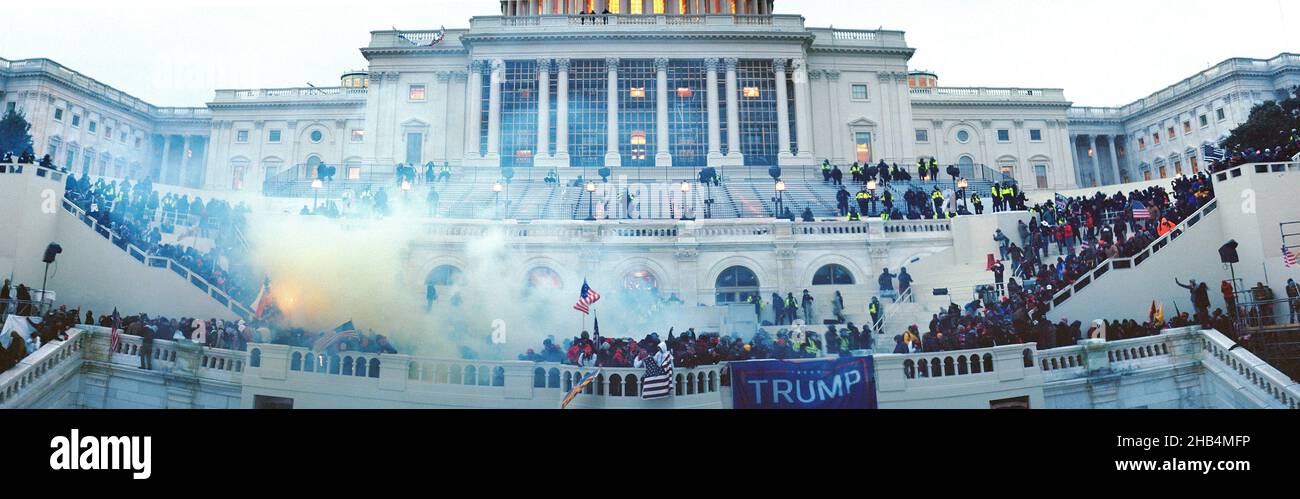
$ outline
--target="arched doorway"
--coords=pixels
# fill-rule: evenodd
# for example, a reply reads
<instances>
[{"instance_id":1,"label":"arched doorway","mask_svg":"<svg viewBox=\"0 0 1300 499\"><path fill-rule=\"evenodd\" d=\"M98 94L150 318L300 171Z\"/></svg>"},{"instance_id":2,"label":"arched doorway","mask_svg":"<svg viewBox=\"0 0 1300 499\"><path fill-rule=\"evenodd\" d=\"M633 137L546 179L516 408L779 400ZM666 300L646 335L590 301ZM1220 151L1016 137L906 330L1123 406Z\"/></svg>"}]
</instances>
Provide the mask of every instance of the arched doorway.
<instances>
[{"instance_id":1,"label":"arched doorway","mask_svg":"<svg viewBox=\"0 0 1300 499\"><path fill-rule=\"evenodd\" d=\"M821 267L814 275L812 285L817 286L836 286L851 285L855 284L855 279L852 273L848 269L841 265L837 264L829 264Z\"/></svg>"},{"instance_id":2,"label":"arched doorway","mask_svg":"<svg viewBox=\"0 0 1300 499\"><path fill-rule=\"evenodd\" d=\"M557 272L550 268L542 266L533 268L526 273L525 280L525 285L527 289L563 289L563 281Z\"/></svg>"},{"instance_id":3,"label":"arched doorway","mask_svg":"<svg viewBox=\"0 0 1300 499\"><path fill-rule=\"evenodd\" d=\"M435 301L436 301L443 295L452 290L465 284L465 278L463 272L457 267L450 265L443 265L435 268L425 278L426 300L430 306Z\"/></svg>"}]
</instances>

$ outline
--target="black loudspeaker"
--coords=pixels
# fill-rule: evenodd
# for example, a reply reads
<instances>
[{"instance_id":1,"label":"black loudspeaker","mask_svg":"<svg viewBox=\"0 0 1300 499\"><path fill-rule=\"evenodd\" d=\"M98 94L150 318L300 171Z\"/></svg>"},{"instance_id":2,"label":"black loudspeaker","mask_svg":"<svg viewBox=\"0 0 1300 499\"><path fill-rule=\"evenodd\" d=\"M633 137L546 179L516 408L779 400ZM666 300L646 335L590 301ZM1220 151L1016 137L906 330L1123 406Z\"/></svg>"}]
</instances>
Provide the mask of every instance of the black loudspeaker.
<instances>
[{"instance_id":1,"label":"black loudspeaker","mask_svg":"<svg viewBox=\"0 0 1300 499\"><path fill-rule=\"evenodd\" d=\"M62 250L61 246L56 243L50 243L47 247L44 253L43 259L43 263L52 263L56 260L56 255L60 254Z\"/></svg>"},{"instance_id":2,"label":"black loudspeaker","mask_svg":"<svg viewBox=\"0 0 1300 499\"><path fill-rule=\"evenodd\" d=\"M1230 240L1218 250L1222 263L1239 263L1239 259L1237 251L1238 243L1234 240Z\"/></svg>"}]
</instances>

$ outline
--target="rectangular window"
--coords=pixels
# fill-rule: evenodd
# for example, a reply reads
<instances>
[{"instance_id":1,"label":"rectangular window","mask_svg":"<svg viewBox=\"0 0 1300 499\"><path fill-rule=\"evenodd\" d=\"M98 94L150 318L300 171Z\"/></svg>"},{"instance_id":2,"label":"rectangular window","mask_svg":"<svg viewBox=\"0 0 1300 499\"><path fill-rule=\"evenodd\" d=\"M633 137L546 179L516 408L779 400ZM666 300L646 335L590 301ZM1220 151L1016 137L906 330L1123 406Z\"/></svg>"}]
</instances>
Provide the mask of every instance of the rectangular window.
<instances>
[{"instance_id":1,"label":"rectangular window","mask_svg":"<svg viewBox=\"0 0 1300 499\"><path fill-rule=\"evenodd\" d=\"M268 136L268 142L273 143L280 143L281 141L282 131L278 129L270 130Z\"/></svg>"},{"instance_id":2,"label":"rectangular window","mask_svg":"<svg viewBox=\"0 0 1300 499\"><path fill-rule=\"evenodd\" d=\"M248 141L249 134L248 130L238 130L236 133L236 143L247 143Z\"/></svg>"},{"instance_id":3,"label":"rectangular window","mask_svg":"<svg viewBox=\"0 0 1300 499\"><path fill-rule=\"evenodd\" d=\"M1009 130L1005 129L998 129L997 132L997 140L1000 142L1008 142L1011 140Z\"/></svg>"},{"instance_id":4,"label":"rectangular window","mask_svg":"<svg viewBox=\"0 0 1300 499\"><path fill-rule=\"evenodd\" d=\"M54 116L55 121L57 121L61 122L63 119L63 109L59 108L60 109L55 109Z\"/></svg>"},{"instance_id":5,"label":"rectangular window","mask_svg":"<svg viewBox=\"0 0 1300 499\"><path fill-rule=\"evenodd\" d=\"M1175 175L1182 175L1183 171L1183 164L1181 160L1177 161L1175 161Z\"/></svg>"},{"instance_id":6,"label":"rectangular window","mask_svg":"<svg viewBox=\"0 0 1300 499\"><path fill-rule=\"evenodd\" d=\"M606 60L602 59L584 59L571 61L569 79L569 137L568 152L570 156L571 165L578 167L604 167L604 155L606 151L607 131L607 98L617 98L617 96L608 96ZM554 104L557 99L549 99Z\"/></svg>"},{"instance_id":7,"label":"rectangular window","mask_svg":"<svg viewBox=\"0 0 1300 499\"><path fill-rule=\"evenodd\" d=\"M1146 148L1146 142L1144 138L1139 138L1138 141L1139 149L1141 150L1145 150Z\"/></svg>"},{"instance_id":8,"label":"rectangular window","mask_svg":"<svg viewBox=\"0 0 1300 499\"><path fill-rule=\"evenodd\" d=\"M854 100L868 100L868 89L867 85L863 84L855 84L851 86L852 98Z\"/></svg>"},{"instance_id":9,"label":"rectangular window","mask_svg":"<svg viewBox=\"0 0 1300 499\"><path fill-rule=\"evenodd\" d=\"M113 136L113 131L112 127L105 126L105 137L111 140Z\"/></svg>"},{"instance_id":10,"label":"rectangular window","mask_svg":"<svg viewBox=\"0 0 1300 499\"><path fill-rule=\"evenodd\" d=\"M136 137L134 143L136 149L140 149L142 145L142 141L140 137Z\"/></svg>"},{"instance_id":11,"label":"rectangular window","mask_svg":"<svg viewBox=\"0 0 1300 499\"><path fill-rule=\"evenodd\" d=\"M426 89L424 84L412 84L409 86L408 97L409 101L416 102L422 102L426 100Z\"/></svg>"},{"instance_id":12,"label":"rectangular window","mask_svg":"<svg viewBox=\"0 0 1300 499\"><path fill-rule=\"evenodd\" d=\"M95 121L90 121L88 124L88 131L92 133L98 132L97 131L97 122Z\"/></svg>"},{"instance_id":13,"label":"rectangular window","mask_svg":"<svg viewBox=\"0 0 1300 499\"><path fill-rule=\"evenodd\" d=\"M73 127L80 127L81 120L81 116L79 115L74 114L72 118L72 123L71 123Z\"/></svg>"},{"instance_id":14,"label":"rectangular window","mask_svg":"<svg viewBox=\"0 0 1300 499\"><path fill-rule=\"evenodd\" d=\"M120 135L119 141L123 143L127 143L127 133L125 132L121 132Z\"/></svg>"},{"instance_id":15,"label":"rectangular window","mask_svg":"<svg viewBox=\"0 0 1300 499\"><path fill-rule=\"evenodd\" d=\"M868 132L857 132L854 134L855 140L855 147L856 161L863 164L869 164L872 162L871 147L871 134Z\"/></svg>"},{"instance_id":16,"label":"rectangular window","mask_svg":"<svg viewBox=\"0 0 1300 499\"><path fill-rule=\"evenodd\" d=\"M1216 117L1218 121L1224 121L1226 118L1226 114L1224 109L1220 108L1216 110Z\"/></svg>"},{"instance_id":17,"label":"rectangular window","mask_svg":"<svg viewBox=\"0 0 1300 499\"><path fill-rule=\"evenodd\" d=\"M1189 162L1191 167L1193 171L1199 171L1199 160L1197 156L1189 156Z\"/></svg>"},{"instance_id":18,"label":"rectangular window","mask_svg":"<svg viewBox=\"0 0 1300 499\"><path fill-rule=\"evenodd\" d=\"M1037 187L1041 189L1048 189L1047 167L1044 165L1034 165Z\"/></svg>"},{"instance_id":19,"label":"rectangular window","mask_svg":"<svg viewBox=\"0 0 1300 499\"><path fill-rule=\"evenodd\" d=\"M1030 129L1030 140L1033 142L1040 142L1043 140L1042 135L1042 129Z\"/></svg>"},{"instance_id":20,"label":"rectangular window","mask_svg":"<svg viewBox=\"0 0 1300 499\"><path fill-rule=\"evenodd\" d=\"M745 89L742 99L738 101L739 130L741 153L744 157L747 166L768 166L775 165L780 151L788 149L788 144L779 144L775 92L776 78L770 61L745 59L738 62L737 69L738 84ZM781 84L788 84L788 80Z\"/></svg>"},{"instance_id":21,"label":"rectangular window","mask_svg":"<svg viewBox=\"0 0 1300 499\"><path fill-rule=\"evenodd\" d=\"M1154 133L1156 134L1153 134L1153 144L1156 145L1160 145L1161 141L1160 137L1158 133Z\"/></svg>"},{"instance_id":22,"label":"rectangular window","mask_svg":"<svg viewBox=\"0 0 1300 499\"><path fill-rule=\"evenodd\" d=\"M348 166L346 174L348 180L359 180L361 177L361 167L353 166Z\"/></svg>"},{"instance_id":23,"label":"rectangular window","mask_svg":"<svg viewBox=\"0 0 1300 499\"><path fill-rule=\"evenodd\" d=\"M364 142L365 131L361 129L352 129L351 132L351 141L359 143L360 142Z\"/></svg>"},{"instance_id":24,"label":"rectangular window","mask_svg":"<svg viewBox=\"0 0 1300 499\"><path fill-rule=\"evenodd\" d=\"M924 129L916 129L915 132L915 138L916 142L921 143L929 143L928 130Z\"/></svg>"},{"instance_id":25,"label":"rectangular window","mask_svg":"<svg viewBox=\"0 0 1300 499\"><path fill-rule=\"evenodd\" d=\"M506 61L504 67L500 85L500 150L501 166L531 167L537 150L538 96L538 66L536 61Z\"/></svg>"},{"instance_id":26,"label":"rectangular window","mask_svg":"<svg viewBox=\"0 0 1300 499\"><path fill-rule=\"evenodd\" d=\"M1167 134L1169 139L1173 139L1176 137L1175 128L1171 126L1167 128Z\"/></svg>"},{"instance_id":27,"label":"rectangular window","mask_svg":"<svg viewBox=\"0 0 1300 499\"><path fill-rule=\"evenodd\" d=\"M1190 121L1185 121L1184 120L1183 125L1184 134L1190 134L1192 131L1192 126Z\"/></svg>"},{"instance_id":28,"label":"rectangular window","mask_svg":"<svg viewBox=\"0 0 1300 499\"><path fill-rule=\"evenodd\" d=\"M1209 123L1208 118L1206 115L1203 114L1199 116L1199 123L1202 128L1207 127Z\"/></svg>"},{"instance_id":29,"label":"rectangular window","mask_svg":"<svg viewBox=\"0 0 1300 499\"><path fill-rule=\"evenodd\" d=\"M707 72L703 60L672 60L669 65L667 77L669 87L677 89L675 94L669 96L668 108L671 119L669 123L669 145L674 167L702 167L707 165L708 133L708 93L713 90L707 89Z\"/></svg>"}]
</instances>

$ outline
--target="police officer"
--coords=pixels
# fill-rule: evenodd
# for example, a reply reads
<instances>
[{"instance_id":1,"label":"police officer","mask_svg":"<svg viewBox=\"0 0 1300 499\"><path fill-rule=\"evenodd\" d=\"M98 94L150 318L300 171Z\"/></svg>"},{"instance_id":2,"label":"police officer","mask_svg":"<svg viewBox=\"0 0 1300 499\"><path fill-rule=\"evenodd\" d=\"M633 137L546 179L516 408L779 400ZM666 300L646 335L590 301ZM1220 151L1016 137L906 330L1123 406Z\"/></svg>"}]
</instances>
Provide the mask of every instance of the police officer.
<instances>
[{"instance_id":1,"label":"police officer","mask_svg":"<svg viewBox=\"0 0 1300 499\"><path fill-rule=\"evenodd\" d=\"M883 315L883 305L879 302L878 297L873 297L868 306L868 310L872 321L872 326L870 330L878 334L883 326L880 322L881 318Z\"/></svg>"},{"instance_id":2,"label":"police officer","mask_svg":"<svg viewBox=\"0 0 1300 499\"><path fill-rule=\"evenodd\" d=\"M940 213L943 213L945 219L947 217L947 213L943 206L944 198L942 193L937 186L933 187L930 196L934 207L935 219L940 219Z\"/></svg>"},{"instance_id":3,"label":"police officer","mask_svg":"<svg viewBox=\"0 0 1300 499\"><path fill-rule=\"evenodd\" d=\"M1022 208L1013 204L1016 200L1016 190L1013 183L1008 183L1003 186L1001 190L1002 199L1004 206L1004 211L1009 211L1013 209L1020 209Z\"/></svg>"},{"instance_id":4,"label":"police officer","mask_svg":"<svg viewBox=\"0 0 1300 499\"><path fill-rule=\"evenodd\" d=\"M919 181L925 181L927 172L926 161L924 157L918 158L917 165L917 172L918 172L916 180Z\"/></svg>"},{"instance_id":5,"label":"police officer","mask_svg":"<svg viewBox=\"0 0 1300 499\"><path fill-rule=\"evenodd\" d=\"M862 173L861 168L858 162L854 162L850 169L851 178L854 183L859 183L863 182L862 177Z\"/></svg>"},{"instance_id":6,"label":"police officer","mask_svg":"<svg viewBox=\"0 0 1300 499\"><path fill-rule=\"evenodd\" d=\"M839 215L844 216L848 214L849 210L849 206L848 202L849 198L849 194L842 184L836 194L837 204Z\"/></svg>"},{"instance_id":7,"label":"police officer","mask_svg":"<svg viewBox=\"0 0 1300 499\"><path fill-rule=\"evenodd\" d=\"M871 198L871 194L867 191L865 187L861 187L855 196L857 203L859 213L869 216L868 203Z\"/></svg>"},{"instance_id":8,"label":"police officer","mask_svg":"<svg viewBox=\"0 0 1300 499\"><path fill-rule=\"evenodd\" d=\"M975 215L983 215L983 209L982 198L976 193L971 193L970 201L975 211Z\"/></svg>"},{"instance_id":9,"label":"police officer","mask_svg":"<svg viewBox=\"0 0 1300 499\"><path fill-rule=\"evenodd\" d=\"M822 162L821 169L823 176L823 181L828 183L831 179L831 175L832 167L828 159L827 159Z\"/></svg>"},{"instance_id":10,"label":"police officer","mask_svg":"<svg viewBox=\"0 0 1300 499\"><path fill-rule=\"evenodd\" d=\"M861 219L859 213L855 208L848 213L847 221L860 221Z\"/></svg>"},{"instance_id":11,"label":"police officer","mask_svg":"<svg viewBox=\"0 0 1300 499\"><path fill-rule=\"evenodd\" d=\"M993 207L993 213L997 213L1003 210L1003 200L1001 194L1001 189L999 183L994 183L991 188L991 195Z\"/></svg>"}]
</instances>

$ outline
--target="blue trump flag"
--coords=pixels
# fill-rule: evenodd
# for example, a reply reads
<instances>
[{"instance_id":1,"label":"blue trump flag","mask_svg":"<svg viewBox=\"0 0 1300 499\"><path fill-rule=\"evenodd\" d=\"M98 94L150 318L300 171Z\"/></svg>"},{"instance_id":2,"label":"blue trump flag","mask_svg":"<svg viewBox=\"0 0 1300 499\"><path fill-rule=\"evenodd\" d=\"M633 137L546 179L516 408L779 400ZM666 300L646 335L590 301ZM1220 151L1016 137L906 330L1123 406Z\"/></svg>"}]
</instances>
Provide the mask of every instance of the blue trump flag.
<instances>
[{"instance_id":1,"label":"blue trump flag","mask_svg":"<svg viewBox=\"0 0 1300 499\"><path fill-rule=\"evenodd\" d=\"M872 357L842 357L835 359L780 360L762 360L730 363L732 378L733 405L735 409L877 409L874 363Z\"/></svg>"}]
</instances>

